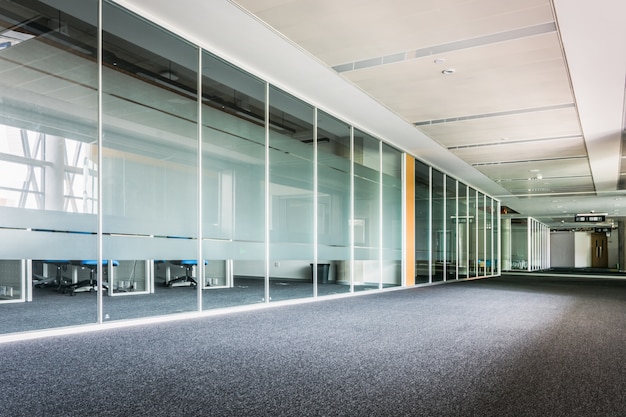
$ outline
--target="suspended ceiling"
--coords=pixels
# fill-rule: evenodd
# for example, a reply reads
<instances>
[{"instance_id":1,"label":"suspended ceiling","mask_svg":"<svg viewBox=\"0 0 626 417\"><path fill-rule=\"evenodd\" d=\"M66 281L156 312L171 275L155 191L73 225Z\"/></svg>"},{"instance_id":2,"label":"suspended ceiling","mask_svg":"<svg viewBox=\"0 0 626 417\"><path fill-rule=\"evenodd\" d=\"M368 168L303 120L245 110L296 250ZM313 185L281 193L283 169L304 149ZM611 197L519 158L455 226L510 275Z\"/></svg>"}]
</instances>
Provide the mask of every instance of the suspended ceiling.
<instances>
[{"instance_id":1,"label":"suspended ceiling","mask_svg":"<svg viewBox=\"0 0 626 417\"><path fill-rule=\"evenodd\" d=\"M531 216L553 227L573 227L574 213L606 212L614 222L626 216L626 165L623 157L626 62L626 2L615 0L588 2L565 0L318 0L267 0L209 1L121 0L117 2L149 17L260 76L377 135L442 170L500 199L503 204L525 216Z\"/></svg>"}]
</instances>

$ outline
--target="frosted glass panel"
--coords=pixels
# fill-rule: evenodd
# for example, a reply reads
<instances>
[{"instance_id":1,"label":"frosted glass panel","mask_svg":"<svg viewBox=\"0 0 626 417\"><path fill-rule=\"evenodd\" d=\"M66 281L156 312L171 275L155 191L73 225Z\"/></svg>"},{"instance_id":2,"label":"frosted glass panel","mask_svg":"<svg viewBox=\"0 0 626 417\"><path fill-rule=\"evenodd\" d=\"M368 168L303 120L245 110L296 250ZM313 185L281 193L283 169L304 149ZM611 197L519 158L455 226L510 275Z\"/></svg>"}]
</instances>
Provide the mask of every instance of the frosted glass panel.
<instances>
[{"instance_id":1,"label":"frosted glass panel","mask_svg":"<svg viewBox=\"0 0 626 417\"><path fill-rule=\"evenodd\" d=\"M203 111L202 147L203 181L203 238L239 242L243 245L255 241L255 251L229 251L237 259L263 259L264 249L265 201L264 194L265 180L265 102L265 83L204 51L202 59L203 67L202 79ZM209 257L213 258L212 253L206 253Z\"/></svg>"},{"instance_id":2,"label":"frosted glass panel","mask_svg":"<svg viewBox=\"0 0 626 417\"><path fill-rule=\"evenodd\" d=\"M313 161L314 155L313 138L314 108L272 87L270 95L270 194L272 211L271 216L270 233L272 243L284 243L289 242L298 243L297 247L302 250L296 259L312 260L313 255L313 183ZM271 259L284 259L292 256L270 249Z\"/></svg>"},{"instance_id":3,"label":"frosted glass panel","mask_svg":"<svg viewBox=\"0 0 626 417\"><path fill-rule=\"evenodd\" d=\"M105 62L103 77L103 206L105 232L189 237L197 235L197 227L191 219L196 219L197 201L197 124L196 86L197 82L197 49L167 32L112 5L105 4L103 15L103 43Z\"/></svg>"},{"instance_id":4,"label":"frosted glass panel","mask_svg":"<svg viewBox=\"0 0 626 417\"><path fill-rule=\"evenodd\" d=\"M354 278L355 290L374 288L380 287L382 280L382 275L380 257L382 243L380 230L381 202L380 166L381 162L380 141L362 131L354 130L354 214L353 223L355 271Z\"/></svg>"},{"instance_id":5,"label":"frosted glass panel","mask_svg":"<svg viewBox=\"0 0 626 417\"><path fill-rule=\"evenodd\" d=\"M273 87L270 90L270 118L269 123L270 205L271 209L270 222L270 296L273 301L314 296L311 262L313 262L314 256L314 108L290 95ZM318 285L330 285L322 270L318 281Z\"/></svg>"},{"instance_id":6,"label":"frosted glass panel","mask_svg":"<svg viewBox=\"0 0 626 417\"><path fill-rule=\"evenodd\" d=\"M320 259L326 258L341 260L349 260L349 247L350 189L350 126L320 111L318 117L318 232Z\"/></svg>"},{"instance_id":7,"label":"frosted glass panel","mask_svg":"<svg viewBox=\"0 0 626 417\"><path fill-rule=\"evenodd\" d=\"M0 333L24 331L96 322L96 297L92 294L77 294L76 299L60 291L61 282L56 273L57 268L50 266L50 273L42 268L43 260L62 259L66 269L65 277L71 279L68 268L71 260L93 259L96 255L97 203L97 75L97 0L67 0L59 3L59 9L37 1L0 1L0 126L0 304ZM12 304L16 301L30 301L26 304Z\"/></svg>"},{"instance_id":8,"label":"frosted glass panel","mask_svg":"<svg viewBox=\"0 0 626 417\"><path fill-rule=\"evenodd\" d=\"M103 79L102 83L103 117L103 165L101 170L103 189L103 257L107 260L106 295L135 295L141 297L107 297L103 302L105 316L112 320L197 310L196 292L199 276L196 266L198 257L197 190L198 165L197 110L198 49L170 33L115 5L105 2L103 8ZM152 292L152 298L145 299Z\"/></svg>"},{"instance_id":9,"label":"frosted glass panel","mask_svg":"<svg viewBox=\"0 0 626 417\"><path fill-rule=\"evenodd\" d=\"M363 282L365 278L360 270L350 271L350 243L351 189L350 172L351 168L350 153L351 131L350 126L323 112L318 110L317 148L318 168L317 218L318 260L320 264L325 265L318 268L317 272L328 273L328 280L336 283L341 286L340 290L349 291L352 275L355 283Z\"/></svg>"},{"instance_id":10,"label":"frosted glass panel","mask_svg":"<svg viewBox=\"0 0 626 417\"><path fill-rule=\"evenodd\" d=\"M382 143L382 161L383 183L382 227L383 233L382 240L383 244L382 261L382 282L384 286L397 285L401 285L402 281L402 168L402 153L388 145Z\"/></svg>"},{"instance_id":11,"label":"frosted glass panel","mask_svg":"<svg viewBox=\"0 0 626 417\"><path fill-rule=\"evenodd\" d=\"M233 305L263 302L265 295L265 135L265 99L266 83L203 50L202 57L202 218L203 258L208 260L207 279L203 300L203 309L209 309Z\"/></svg>"},{"instance_id":12,"label":"frosted glass panel","mask_svg":"<svg viewBox=\"0 0 626 417\"><path fill-rule=\"evenodd\" d=\"M3 1L0 8L3 18L0 24L0 92L0 207L17 209L10 222L3 216L2 227L31 227L28 211L65 212L66 216L48 218L45 228L52 230L77 230L69 213L95 213L95 195L94 144L97 134L97 65L94 59L97 47L93 24L96 20L97 1L83 1L80 14L58 10L35 3L29 6L17 1ZM68 1L67 6L77 5L76 1Z\"/></svg>"}]
</instances>

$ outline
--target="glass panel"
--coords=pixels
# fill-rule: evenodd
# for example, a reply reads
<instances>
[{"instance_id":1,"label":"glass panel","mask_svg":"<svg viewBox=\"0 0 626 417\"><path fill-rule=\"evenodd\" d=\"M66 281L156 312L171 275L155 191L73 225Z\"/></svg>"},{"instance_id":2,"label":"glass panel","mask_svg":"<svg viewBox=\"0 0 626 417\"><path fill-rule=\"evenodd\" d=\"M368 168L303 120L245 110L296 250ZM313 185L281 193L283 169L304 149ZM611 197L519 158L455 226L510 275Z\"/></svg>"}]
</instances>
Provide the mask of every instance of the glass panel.
<instances>
[{"instance_id":1,"label":"glass panel","mask_svg":"<svg viewBox=\"0 0 626 417\"><path fill-rule=\"evenodd\" d=\"M205 283L206 290L203 296L203 309L264 302L265 295L265 83L203 50L202 59L202 208L203 258L208 260Z\"/></svg>"},{"instance_id":2,"label":"glass panel","mask_svg":"<svg viewBox=\"0 0 626 417\"><path fill-rule=\"evenodd\" d=\"M355 290L378 288L381 284L381 274L380 251L381 247L380 222L380 169L381 157L379 140L359 130L354 130L354 218L353 222L354 242L354 274Z\"/></svg>"},{"instance_id":3,"label":"glass panel","mask_svg":"<svg viewBox=\"0 0 626 417\"><path fill-rule=\"evenodd\" d=\"M350 176L350 126L323 112L318 110L317 148L318 152L318 197L317 218L318 248L318 264L327 265L329 276L328 280L338 284L334 290L341 292L349 292L351 281L350 260L350 199L351 193ZM363 276L355 269L354 278L356 283L363 284Z\"/></svg>"},{"instance_id":4,"label":"glass panel","mask_svg":"<svg viewBox=\"0 0 626 417\"><path fill-rule=\"evenodd\" d=\"M478 224L477 201L477 191L471 188L470 187L468 197L468 206L469 210L468 221L468 228L469 254L468 258L469 264L470 277L476 277L478 272L477 252L478 240L478 229L477 224Z\"/></svg>"},{"instance_id":5,"label":"glass panel","mask_svg":"<svg viewBox=\"0 0 626 417\"><path fill-rule=\"evenodd\" d=\"M0 303L16 301L25 301L26 294L25 293L25 274L26 270L24 261L20 260L14 260L0 259Z\"/></svg>"},{"instance_id":6,"label":"glass panel","mask_svg":"<svg viewBox=\"0 0 626 417\"><path fill-rule=\"evenodd\" d=\"M457 194L456 186L457 182L452 178L446 176L446 214L445 219L446 225L445 250L445 258L446 280L453 280L457 278Z\"/></svg>"},{"instance_id":7,"label":"glass panel","mask_svg":"<svg viewBox=\"0 0 626 417\"><path fill-rule=\"evenodd\" d=\"M432 273L432 281L442 281L444 278L444 269L446 245L445 212L444 174L434 169L433 168L432 173L432 233L431 237L432 245L432 260L433 264Z\"/></svg>"},{"instance_id":8,"label":"glass panel","mask_svg":"<svg viewBox=\"0 0 626 417\"><path fill-rule=\"evenodd\" d=\"M430 202L430 168L419 160L415 160L415 257L416 261L415 280L416 284L421 283L428 283L430 280L430 216L431 209Z\"/></svg>"},{"instance_id":9,"label":"glass panel","mask_svg":"<svg viewBox=\"0 0 626 417\"><path fill-rule=\"evenodd\" d=\"M494 206L493 232L493 274L495 275L499 274L500 257L501 257L500 251L499 242L501 242L500 231L501 230L500 223L500 213L501 207L499 201L493 200Z\"/></svg>"},{"instance_id":10,"label":"glass panel","mask_svg":"<svg viewBox=\"0 0 626 417\"><path fill-rule=\"evenodd\" d=\"M469 272L468 268L469 244L469 229L468 206L468 187L462 183L458 183L458 217L457 242L458 252L457 256L458 270L458 278L467 278Z\"/></svg>"},{"instance_id":11,"label":"glass panel","mask_svg":"<svg viewBox=\"0 0 626 417\"><path fill-rule=\"evenodd\" d=\"M314 122L315 111L313 107L271 86L270 91L270 127L269 144L271 220L270 225L270 296L272 301L313 296L314 224ZM318 288L320 293L325 293L330 283L323 265L318 271Z\"/></svg>"},{"instance_id":12,"label":"glass panel","mask_svg":"<svg viewBox=\"0 0 626 417\"><path fill-rule=\"evenodd\" d=\"M486 269L485 275L489 276L493 275L494 267L494 255L493 251L494 247L493 242L493 235L494 229L493 225L494 213L494 202L491 198L487 197L486 201L486 251L485 255Z\"/></svg>"},{"instance_id":13,"label":"glass panel","mask_svg":"<svg viewBox=\"0 0 626 417\"><path fill-rule=\"evenodd\" d=\"M484 194L479 192L477 195L477 229L478 233L477 244L477 265L478 269L477 274L479 276L485 276L487 265L486 260L487 256L486 251L486 225L487 227L486 218L486 206Z\"/></svg>"},{"instance_id":14,"label":"glass panel","mask_svg":"<svg viewBox=\"0 0 626 417\"><path fill-rule=\"evenodd\" d=\"M528 270L528 220L524 218L522 219L511 219L511 268L514 270Z\"/></svg>"},{"instance_id":15,"label":"glass panel","mask_svg":"<svg viewBox=\"0 0 626 417\"><path fill-rule=\"evenodd\" d=\"M110 3L103 4L103 167L103 256L108 262L105 266L108 280L106 284L109 295L131 294L137 297L106 297L104 305L105 318L111 320L196 310L197 260L197 148L197 49L174 35ZM150 275L154 259L154 277Z\"/></svg>"},{"instance_id":16,"label":"glass panel","mask_svg":"<svg viewBox=\"0 0 626 417\"><path fill-rule=\"evenodd\" d=\"M398 286L402 284L402 204L402 153L388 145L383 143L382 150L383 192L383 208L382 219L383 223L382 227L383 233L383 254L382 258L383 266L383 286Z\"/></svg>"},{"instance_id":17,"label":"glass panel","mask_svg":"<svg viewBox=\"0 0 626 417\"><path fill-rule=\"evenodd\" d=\"M70 298L68 293L76 293L78 278L70 259L94 259L96 252L96 232L97 136L97 0L66 0L57 9L39 2L10 1L0 1L0 102L0 318L0 332L4 333L90 323L97 320L97 299L93 293ZM32 303L22 305L14 303L31 299Z\"/></svg>"}]
</instances>

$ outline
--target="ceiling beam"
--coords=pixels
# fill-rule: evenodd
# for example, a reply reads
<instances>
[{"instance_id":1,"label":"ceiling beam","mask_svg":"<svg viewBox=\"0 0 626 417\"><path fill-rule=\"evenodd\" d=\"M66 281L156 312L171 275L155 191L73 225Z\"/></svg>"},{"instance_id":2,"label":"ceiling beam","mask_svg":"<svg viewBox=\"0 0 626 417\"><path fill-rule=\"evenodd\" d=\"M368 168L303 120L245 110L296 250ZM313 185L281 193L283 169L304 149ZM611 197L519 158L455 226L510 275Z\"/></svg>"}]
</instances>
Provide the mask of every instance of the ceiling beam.
<instances>
[{"instance_id":1,"label":"ceiling beam","mask_svg":"<svg viewBox=\"0 0 626 417\"><path fill-rule=\"evenodd\" d=\"M573 89L579 113L581 127L589 156L590 166L597 193L617 191L620 173L622 124L624 112L624 99L626 67L626 49L624 45L626 30L623 19L626 14L626 3L622 0L602 0L594 2L563 0L554 0L555 10L567 62L570 71Z\"/></svg>"}]
</instances>

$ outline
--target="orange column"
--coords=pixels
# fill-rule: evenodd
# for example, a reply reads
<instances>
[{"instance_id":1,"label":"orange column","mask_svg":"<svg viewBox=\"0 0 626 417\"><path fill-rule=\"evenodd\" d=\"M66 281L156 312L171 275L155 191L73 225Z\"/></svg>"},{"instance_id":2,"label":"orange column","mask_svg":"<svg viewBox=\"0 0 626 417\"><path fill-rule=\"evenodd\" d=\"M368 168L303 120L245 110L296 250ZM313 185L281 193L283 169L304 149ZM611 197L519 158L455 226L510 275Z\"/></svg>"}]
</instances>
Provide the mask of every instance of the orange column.
<instances>
[{"instance_id":1,"label":"orange column","mask_svg":"<svg viewBox=\"0 0 626 417\"><path fill-rule=\"evenodd\" d=\"M404 244L406 261L405 268L406 285L411 286L415 285L415 267L416 263L415 258L415 159L411 156L405 153L405 226L405 240Z\"/></svg>"}]
</instances>

